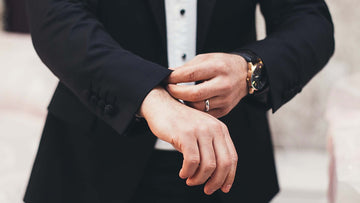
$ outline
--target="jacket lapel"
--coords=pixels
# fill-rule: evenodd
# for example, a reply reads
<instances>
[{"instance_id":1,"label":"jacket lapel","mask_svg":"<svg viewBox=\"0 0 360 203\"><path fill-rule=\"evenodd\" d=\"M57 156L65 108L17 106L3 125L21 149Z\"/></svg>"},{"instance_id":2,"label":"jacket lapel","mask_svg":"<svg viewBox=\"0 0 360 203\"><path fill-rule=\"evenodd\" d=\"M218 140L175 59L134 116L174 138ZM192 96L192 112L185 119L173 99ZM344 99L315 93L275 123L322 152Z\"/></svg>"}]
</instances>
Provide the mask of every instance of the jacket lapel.
<instances>
[{"instance_id":1,"label":"jacket lapel","mask_svg":"<svg viewBox=\"0 0 360 203\"><path fill-rule=\"evenodd\" d=\"M212 15L216 0L198 0L198 4L197 23L197 53L202 53L202 49L204 45L208 32L209 27L211 20Z\"/></svg>"},{"instance_id":2,"label":"jacket lapel","mask_svg":"<svg viewBox=\"0 0 360 203\"><path fill-rule=\"evenodd\" d=\"M162 39L163 44L167 45L167 40L166 36L167 34L166 28L165 5L164 0L147 0L149 4L151 10L154 16L156 23L157 26Z\"/></svg>"},{"instance_id":3,"label":"jacket lapel","mask_svg":"<svg viewBox=\"0 0 360 203\"><path fill-rule=\"evenodd\" d=\"M197 23L197 43L196 45L197 49L197 53L201 52L202 48L204 45L207 35L209 27L211 20L211 18L216 1L217 0L198 0ZM165 9L164 0L147 0L155 19L159 32L162 38L165 45L167 44L166 39L167 41L166 34L166 24Z\"/></svg>"}]
</instances>

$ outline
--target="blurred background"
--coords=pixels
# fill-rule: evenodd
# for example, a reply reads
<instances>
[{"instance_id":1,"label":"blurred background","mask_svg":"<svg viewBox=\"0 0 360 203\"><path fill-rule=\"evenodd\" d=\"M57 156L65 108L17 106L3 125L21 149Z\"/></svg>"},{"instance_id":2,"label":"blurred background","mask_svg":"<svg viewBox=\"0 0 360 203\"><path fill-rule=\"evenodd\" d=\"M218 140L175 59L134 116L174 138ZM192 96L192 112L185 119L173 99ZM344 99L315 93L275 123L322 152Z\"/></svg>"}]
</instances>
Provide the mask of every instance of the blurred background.
<instances>
[{"instance_id":1,"label":"blurred background","mask_svg":"<svg viewBox=\"0 0 360 203\"><path fill-rule=\"evenodd\" d=\"M335 54L329 63L303 90L300 94L274 114L269 113L271 127L275 148L275 153L281 190L280 194L271 202L276 203L323 203L328 202L351 203L360 202L360 72L359 64L360 50L360 14L357 6L358 0L327 0L335 25L336 49ZM0 0L0 36L0 203L21 203L39 141L47 110L46 108L57 83L57 79L51 73L41 62L34 51L28 31L27 21L24 6L25 0ZM258 13L257 17L258 25L258 39L264 38L265 34L263 17Z\"/></svg>"}]
</instances>

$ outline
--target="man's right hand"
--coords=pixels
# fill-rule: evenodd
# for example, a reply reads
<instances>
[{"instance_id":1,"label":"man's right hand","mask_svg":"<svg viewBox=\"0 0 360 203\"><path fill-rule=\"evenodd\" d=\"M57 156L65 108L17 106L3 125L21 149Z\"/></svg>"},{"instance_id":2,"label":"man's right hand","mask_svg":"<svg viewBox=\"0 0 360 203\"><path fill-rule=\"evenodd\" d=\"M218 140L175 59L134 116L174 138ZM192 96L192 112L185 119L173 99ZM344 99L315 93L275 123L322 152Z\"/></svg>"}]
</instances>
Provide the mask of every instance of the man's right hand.
<instances>
[{"instance_id":1,"label":"man's right hand","mask_svg":"<svg viewBox=\"0 0 360 203\"><path fill-rule=\"evenodd\" d=\"M237 164L237 153L227 128L226 125L211 115L189 107L181 103L169 95L167 91L160 87L155 87L147 96L144 100L140 109L140 114L146 119L149 126L154 135L160 139L172 144L177 150L183 154L184 160L179 175L182 179L187 179L186 183L190 186L200 185L205 183L204 192L209 195L219 189L226 193L229 192L234 181Z\"/></svg>"}]
</instances>

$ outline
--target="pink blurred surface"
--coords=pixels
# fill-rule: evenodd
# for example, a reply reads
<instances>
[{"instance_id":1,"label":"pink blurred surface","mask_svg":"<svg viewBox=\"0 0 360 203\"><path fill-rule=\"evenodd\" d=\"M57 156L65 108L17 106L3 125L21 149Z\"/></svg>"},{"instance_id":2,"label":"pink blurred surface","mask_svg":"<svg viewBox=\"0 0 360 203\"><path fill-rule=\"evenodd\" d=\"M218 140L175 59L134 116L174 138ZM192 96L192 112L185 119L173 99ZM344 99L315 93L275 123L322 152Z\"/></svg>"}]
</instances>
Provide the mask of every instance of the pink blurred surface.
<instances>
[{"instance_id":1,"label":"pink blurred surface","mask_svg":"<svg viewBox=\"0 0 360 203\"><path fill-rule=\"evenodd\" d=\"M330 93L326 116L329 123L329 129L328 133L329 137L329 150L331 159L330 168L330 175L329 198L330 202L347 203L356 203L360 202L360 93L359 89L360 85L360 73L357 73L342 79L338 81Z\"/></svg>"}]
</instances>

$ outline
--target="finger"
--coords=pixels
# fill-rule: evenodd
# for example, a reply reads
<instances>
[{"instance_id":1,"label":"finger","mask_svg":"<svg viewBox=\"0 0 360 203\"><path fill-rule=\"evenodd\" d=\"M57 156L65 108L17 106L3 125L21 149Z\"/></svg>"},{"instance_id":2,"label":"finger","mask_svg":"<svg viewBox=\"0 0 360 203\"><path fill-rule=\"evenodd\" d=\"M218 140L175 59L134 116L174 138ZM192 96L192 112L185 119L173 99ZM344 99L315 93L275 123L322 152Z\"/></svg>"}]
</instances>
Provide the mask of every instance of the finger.
<instances>
[{"instance_id":1,"label":"finger","mask_svg":"<svg viewBox=\"0 0 360 203\"><path fill-rule=\"evenodd\" d=\"M214 97L222 94L220 87L216 86L216 81L205 81L205 82L195 85L180 85L168 84L167 87L167 91L175 98L180 99L185 101L196 102L204 101L206 99Z\"/></svg>"},{"instance_id":2,"label":"finger","mask_svg":"<svg viewBox=\"0 0 360 203\"><path fill-rule=\"evenodd\" d=\"M208 98L209 102L210 110L219 108L223 108L225 103L224 101L225 97L221 96L215 96L217 97L213 97L209 99ZM193 108L201 111L205 111L205 104L206 98L205 100L197 102L186 102L187 105Z\"/></svg>"},{"instance_id":3,"label":"finger","mask_svg":"<svg viewBox=\"0 0 360 203\"><path fill-rule=\"evenodd\" d=\"M183 155L184 158L182 167L179 173L180 178L185 179L195 174L196 171L199 166L200 161L200 157L199 148L196 140L194 139L187 143L184 143L181 151Z\"/></svg>"},{"instance_id":4,"label":"finger","mask_svg":"<svg viewBox=\"0 0 360 203\"><path fill-rule=\"evenodd\" d=\"M200 158L200 165L198 169L194 175L189 178L188 177L187 183L189 186L193 186L202 184L206 182L213 173L216 168L216 158L213 146L212 138L210 138L210 140L208 135L203 135L199 138Z\"/></svg>"},{"instance_id":5,"label":"finger","mask_svg":"<svg viewBox=\"0 0 360 203\"><path fill-rule=\"evenodd\" d=\"M189 82L194 82L204 80L208 80L216 76L217 74L216 68L213 68L213 65L208 63L194 63L192 64L188 64L178 68L174 69L174 71L169 75L168 79L168 83L173 84Z\"/></svg>"},{"instance_id":6,"label":"finger","mask_svg":"<svg viewBox=\"0 0 360 203\"><path fill-rule=\"evenodd\" d=\"M210 195L220 188L224 183L229 174L231 167L231 158L226 141L225 140L225 135L223 134L220 136L218 136L214 138L214 145L216 156L216 160L217 166L215 172L205 185L204 190L206 194Z\"/></svg>"},{"instance_id":7,"label":"finger","mask_svg":"<svg viewBox=\"0 0 360 203\"><path fill-rule=\"evenodd\" d=\"M238 158L237 152L227 128L224 128L224 133L227 134L226 138L226 142L231 155L232 165L229 173L221 189L224 193L228 193L230 190L234 182L237 168Z\"/></svg>"}]
</instances>

